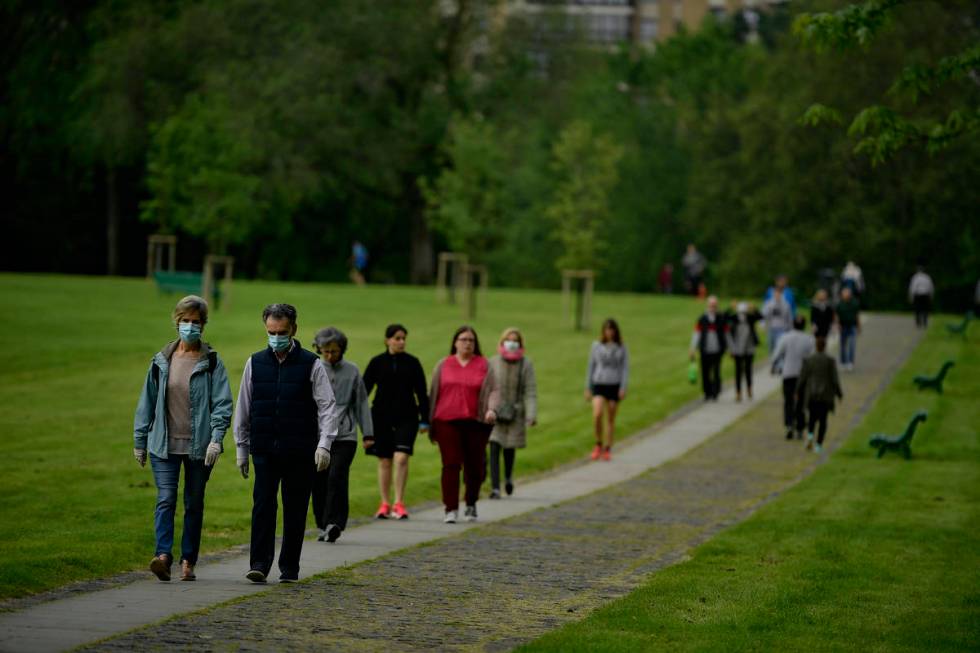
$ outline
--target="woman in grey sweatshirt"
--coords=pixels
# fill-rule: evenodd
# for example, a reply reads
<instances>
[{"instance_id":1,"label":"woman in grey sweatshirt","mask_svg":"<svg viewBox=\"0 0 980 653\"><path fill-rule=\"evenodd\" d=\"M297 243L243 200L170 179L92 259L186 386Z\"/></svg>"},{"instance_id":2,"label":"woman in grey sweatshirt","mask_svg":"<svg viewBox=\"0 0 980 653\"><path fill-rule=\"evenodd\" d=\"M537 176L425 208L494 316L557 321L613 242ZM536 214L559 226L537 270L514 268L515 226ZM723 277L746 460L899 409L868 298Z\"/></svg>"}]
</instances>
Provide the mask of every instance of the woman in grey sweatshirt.
<instances>
[{"instance_id":1,"label":"woman in grey sweatshirt","mask_svg":"<svg viewBox=\"0 0 980 653\"><path fill-rule=\"evenodd\" d=\"M620 330L616 321L610 317L603 322L599 341L593 342L590 353L585 384L585 400L592 402L594 430L596 443L591 454L591 460L603 459L607 461L611 459L611 447L613 442L615 419L619 403L626 395L629 372L629 361L628 352L622 341Z\"/></svg>"},{"instance_id":2,"label":"woman in grey sweatshirt","mask_svg":"<svg viewBox=\"0 0 980 653\"><path fill-rule=\"evenodd\" d=\"M335 542L347 525L349 509L349 470L357 450L357 427L360 426L364 441L373 440L374 432L367 392L357 366L343 359L348 343L346 336L337 328L327 327L317 332L313 345L321 357L320 363L325 369L336 399L335 411L338 434L331 446L331 461L328 469L315 475L312 496L313 510L317 526L321 531L317 540Z\"/></svg>"}]
</instances>

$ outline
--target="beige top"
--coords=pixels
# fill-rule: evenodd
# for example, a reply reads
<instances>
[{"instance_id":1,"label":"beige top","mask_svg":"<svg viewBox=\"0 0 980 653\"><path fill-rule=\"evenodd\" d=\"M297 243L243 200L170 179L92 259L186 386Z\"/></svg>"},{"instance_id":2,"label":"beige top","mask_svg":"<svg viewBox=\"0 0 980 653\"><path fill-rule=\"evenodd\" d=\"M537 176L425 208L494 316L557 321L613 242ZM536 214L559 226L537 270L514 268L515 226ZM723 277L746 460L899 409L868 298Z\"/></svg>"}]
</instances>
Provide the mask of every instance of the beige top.
<instances>
[{"instance_id":1,"label":"beige top","mask_svg":"<svg viewBox=\"0 0 980 653\"><path fill-rule=\"evenodd\" d=\"M171 357L167 387L166 401L168 448L168 454L181 455L189 455L192 433L189 387L190 379L193 370L200 358L196 356L179 356L175 354Z\"/></svg>"}]
</instances>

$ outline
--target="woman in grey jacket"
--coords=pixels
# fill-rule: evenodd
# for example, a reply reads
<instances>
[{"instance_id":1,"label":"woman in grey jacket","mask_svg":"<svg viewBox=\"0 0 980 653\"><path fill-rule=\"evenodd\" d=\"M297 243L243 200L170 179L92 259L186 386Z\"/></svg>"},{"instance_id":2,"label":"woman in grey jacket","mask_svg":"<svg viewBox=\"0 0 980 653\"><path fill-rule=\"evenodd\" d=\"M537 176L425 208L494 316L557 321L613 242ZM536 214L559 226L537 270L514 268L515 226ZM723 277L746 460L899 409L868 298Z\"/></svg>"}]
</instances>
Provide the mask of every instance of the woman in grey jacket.
<instances>
[{"instance_id":1,"label":"woman in grey jacket","mask_svg":"<svg viewBox=\"0 0 980 653\"><path fill-rule=\"evenodd\" d=\"M490 451L491 499L500 499L500 474L499 463L502 452L504 461L505 489L508 496L513 493L513 472L517 448L524 448L526 444L526 428L536 424L537 407L535 370L531 360L525 356L523 336L517 328L508 328L502 333L498 346L498 355L490 359L489 364L500 389L500 402L495 423L490 436Z\"/></svg>"},{"instance_id":2,"label":"woman in grey jacket","mask_svg":"<svg viewBox=\"0 0 980 653\"><path fill-rule=\"evenodd\" d=\"M339 433L331 445L331 460L328 469L315 473L312 495L313 510L317 527L321 530L318 541L335 542L346 528L349 512L349 472L357 447L357 427L360 426L365 448L373 441L374 432L368 395L357 366L344 359L348 344L346 334L333 327L326 327L316 334L313 346L321 356L321 363L326 371L336 400L334 409Z\"/></svg>"},{"instance_id":3,"label":"woman in grey jacket","mask_svg":"<svg viewBox=\"0 0 980 653\"><path fill-rule=\"evenodd\" d=\"M600 340L593 342L590 352L586 378L585 398L592 403L595 439L596 443L591 454L591 460L611 460L611 447L613 443L615 419L619 403L625 398L629 373L629 358L627 349L623 344L618 324L614 319L610 318L605 320L602 326Z\"/></svg>"},{"instance_id":4,"label":"woman in grey jacket","mask_svg":"<svg viewBox=\"0 0 980 653\"><path fill-rule=\"evenodd\" d=\"M221 359L201 337L208 318L208 305L201 297L191 295L180 300L172 313L178 339L165 346L151 361L138 403L134 420L134 456L140 467L145 465L148 454L158 492L155 513L156 552L150 564L151 571L162 581L170 581L171 575L174 521L180 472L183 466L185 476L184 499L184 524L181 548L181 581L192 581L200 547L205 487L214 464L222 451L222 440L229 425L232 412L232 398L226 371Z\"/></svg>"}]
</instances>

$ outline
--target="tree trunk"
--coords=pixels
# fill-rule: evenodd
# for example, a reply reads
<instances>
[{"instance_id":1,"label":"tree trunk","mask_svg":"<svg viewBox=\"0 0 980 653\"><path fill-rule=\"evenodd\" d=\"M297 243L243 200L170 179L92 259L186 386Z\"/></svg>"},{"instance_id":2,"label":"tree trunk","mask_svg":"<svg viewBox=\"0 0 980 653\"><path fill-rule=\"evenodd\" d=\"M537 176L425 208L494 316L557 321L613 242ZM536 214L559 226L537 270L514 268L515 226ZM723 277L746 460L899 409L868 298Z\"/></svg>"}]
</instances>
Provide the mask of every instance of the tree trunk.
<instances>
[{"instance_id":1,"label":"tree trunk","mask_svg":"<svg viewBox=\"0 0 980 653\"><path fill-rule=\"evenodd\" d=\"M116 176L116 170L109 166L106 171L107 213L107 274L113 276L118 274L119 219Z\"/></svg>"}]
</instances>

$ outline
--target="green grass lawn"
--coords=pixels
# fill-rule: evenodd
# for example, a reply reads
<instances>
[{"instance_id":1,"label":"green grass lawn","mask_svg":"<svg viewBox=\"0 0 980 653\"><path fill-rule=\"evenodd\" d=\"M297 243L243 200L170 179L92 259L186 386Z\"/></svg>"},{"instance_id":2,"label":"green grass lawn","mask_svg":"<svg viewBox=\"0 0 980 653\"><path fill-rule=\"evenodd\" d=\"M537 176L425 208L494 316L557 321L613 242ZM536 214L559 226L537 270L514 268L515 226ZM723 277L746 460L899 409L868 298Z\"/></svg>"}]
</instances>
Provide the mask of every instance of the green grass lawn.
<instances>
[{"instance_id":1,"label":"green grass lawn","mask_svg":"<svg viewBox=\"0 0 980 653\"><path fill-rule=\"evenodd\" d=\"M980 406L980 330L973 328L969 342L946 334L938 318L926 338L854 433L821 469L746 521L694 550L691 560L652 575L643 587L580 621L555 631L519 650L524 651L757 650L761 651L866 650L872 651L977 650L980 625ZM913 459L907 462L891 452L879 461L866 442L872 432L901 433L913 411L923 406L930 414L913 440ZM915 373L935 372L946 358L956 359L942 396L915 391L911 381Z\"/></svg>"},{"instance_id":2,"label":"green grass lawn","mask_svg":"<svg viewBox=\"0 0 980 653\"><path fill-rule=\"evenodd\" d=\"M150 357L175 335L169 317L178 295L160 295L151 282L134 279L7 275L0 276L0 296L13 311L11 335L0 347L0 598L20 596L79 580L146 566L154 550L152 516L156 493L149 467L141 470L132 459L132 417ZM225 360L235 394L247 356L266 345L260 310L273 301L292 302L299 310L299 336L306 347L317 329L332 324L344 330L350 339L348 358L363 369L370 358L383 350L383 331L388 322L403 322L409 329L408 350L420 358L427 372L448 350L453 329L462 323L460 307L437 303L432 288L235 282L229 308L214 312L204 334ZM490 290L475 322L485 352L493 353L501 329L513 325L523 329L538 373L540 417L529 435L529 447L518 455L518 476L545 470L585 455L592 444L589 409L582 397L586 359L594 333L574 333L562 318L558 292ZM619 319L632 359L630 395L620 412L619 431L625 435L661 418L699 392L685 381L687 339L701 305L688 298L601 294L594 299L595 323L608 315ZM205 553L248 542L252 482L241 479L234 465L233 440L230 431L225 441L227 452L219 461L207 490L203 547ZM439 498L438 450L422 437L411 466L409 506ZM369 515L376 507L375 460L360 453L355 460L351 478L352 516ZM180 538L179 511L176 540Z\"/></svg>"}]
</instances>

